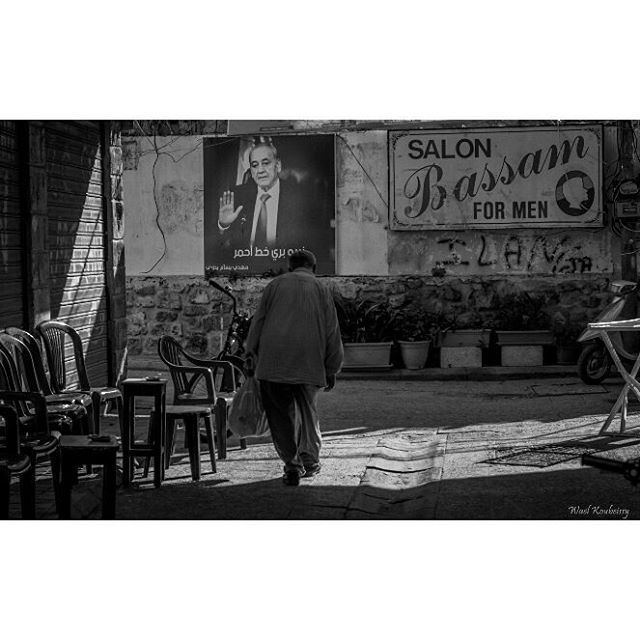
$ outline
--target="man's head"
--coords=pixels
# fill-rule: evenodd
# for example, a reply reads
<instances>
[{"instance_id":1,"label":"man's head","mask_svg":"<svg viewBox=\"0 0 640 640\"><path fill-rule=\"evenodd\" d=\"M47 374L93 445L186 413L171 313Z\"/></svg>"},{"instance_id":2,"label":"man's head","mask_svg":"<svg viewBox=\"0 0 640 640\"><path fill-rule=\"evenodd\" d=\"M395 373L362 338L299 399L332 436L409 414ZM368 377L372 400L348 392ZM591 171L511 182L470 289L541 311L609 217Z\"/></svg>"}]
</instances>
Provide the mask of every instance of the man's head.
<instances>
[{"instance_id":1,"label":"man's head","mask_svg":"<svg viewBox=\"0 0 640 640\"><path fill-rule=\"evenodd\" d=\"M299 268L306 268L312 270L315 274L316 268L316 257L311 251L305 250L299 250L290 255L289 260L289 272Z\"/></svg>"},{"instance_id":2,"label":"man's head","mask_svg":"<svg viewBox=\"0 0 640 640\"><path fill-rule=\"evenodd\" d=\"M274 145L267 142L260 142L253 147L249 155L249 164L252 177L260 189L265 191L269 189L274 185L278 178L281 170L281 163Z\"/></svg>"}]
</instances>

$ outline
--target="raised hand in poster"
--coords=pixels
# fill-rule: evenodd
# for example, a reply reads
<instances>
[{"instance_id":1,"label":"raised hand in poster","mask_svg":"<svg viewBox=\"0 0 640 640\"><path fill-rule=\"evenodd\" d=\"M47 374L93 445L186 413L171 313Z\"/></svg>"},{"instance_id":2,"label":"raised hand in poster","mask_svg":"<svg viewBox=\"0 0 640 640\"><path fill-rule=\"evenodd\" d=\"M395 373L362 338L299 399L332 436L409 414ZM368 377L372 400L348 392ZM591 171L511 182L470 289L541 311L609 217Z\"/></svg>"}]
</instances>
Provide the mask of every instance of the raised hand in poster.
<instances>
[{"instance_id":1,"label":"raised hand in poster","mask_svg":"<svg viewBox=\"0 0 640 640\"><path fill-rule=\"evenodd\" d=\"M244 207L242 205L235 209L234 206L234 193L231 191L225 191L220 199L219 212L219 216L218 221L221 228L222 229L228 228L236 219Z\"/></svg>"}]
</instances>

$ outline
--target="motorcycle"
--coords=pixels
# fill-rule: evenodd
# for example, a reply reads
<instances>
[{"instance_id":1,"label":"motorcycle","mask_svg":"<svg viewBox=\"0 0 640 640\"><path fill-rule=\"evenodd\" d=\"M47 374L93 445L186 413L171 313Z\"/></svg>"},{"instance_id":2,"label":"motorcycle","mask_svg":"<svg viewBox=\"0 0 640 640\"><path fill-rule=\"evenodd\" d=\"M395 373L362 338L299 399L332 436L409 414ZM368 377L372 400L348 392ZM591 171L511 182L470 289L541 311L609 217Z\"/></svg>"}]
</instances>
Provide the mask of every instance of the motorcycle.
<instances>
[{"instance_id":1,"label":"motorcycle","mask_svg":"<svg viewBox=\"0 0 640 640\"><path fill-rule=\"evenodd\" d=\"M245 342L250 328L251 318L247 311L238 311L236 298L233 294L230 286L224 287L210 278L209 284L216 289L230 298L232 302L232 316L222 349L216 357L217 359L229 362L237 368L237 373L243 378L246 374L245 347ZM233 390L234 386L231 380L226 375L222 382L221 390L228 391Z\"/></svg>"},{"instance_id":2,"label":"motorcycle","mask_svg":"<svg viewBox=\"0 0 640 640\"><path fill-rule=\"evenodd\" d=\"M585 344L579 356L577 363L578 373L581 380L587 384L597 384L603 381L609 374L612 363L612 359L597 330L587 328L578 337L577 342ZM621 318L629 296L638 290L638 283L622 280L610 282L608 289L614 294L613 298L593 322L609 322L626 318ZM633 362L637 357L637 352L632 352L624 343L621 333L611 332L610 336L613 344L622 361L625 365Z\"/></svg>"}]
</instances>

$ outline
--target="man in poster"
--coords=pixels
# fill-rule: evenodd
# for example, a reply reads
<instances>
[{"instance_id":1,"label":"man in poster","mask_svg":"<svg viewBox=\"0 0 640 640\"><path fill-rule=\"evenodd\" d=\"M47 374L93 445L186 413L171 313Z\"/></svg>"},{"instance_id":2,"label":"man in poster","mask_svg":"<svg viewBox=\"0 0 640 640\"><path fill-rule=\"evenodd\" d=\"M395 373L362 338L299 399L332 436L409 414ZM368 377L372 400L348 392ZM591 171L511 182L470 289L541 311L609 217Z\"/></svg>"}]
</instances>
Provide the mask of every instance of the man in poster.
<instances>
[{"instance_id":1,"label":"man in poster","mask_svg":"<svg viewBox=\"0 0 640 640\"><path fill-rule=\"evenodd\" d=\"M303 241L301 220L296 220L305 209L301 193L292 181L280 181L282 165L274 145L266 141L261 141L252 148L249 154L249 166L253 183L237 186L235 191L225 191L219 201L218 226L222 234L229 234L229 242L237 247L244 246L260 249L267 247L271 249L277 246L294 249L298 248L295 243Z\"/></svg>"},{"instance_id":2,"label":"man in poster","mask_svg":"<svg viewBox=\"0 0 640 640\"><path fill-rule=\"evenodd\" d=\"M312 136L316 140L300 136L283 136L276 147L271 138L262 137L252 140L238 140L235 145L223 146L216 140L208 150L205 146L205 176L212 176L205 189L205 258L207 275L226 274L248 275L269 273L276 274L286 271L288 257L297 250L308 249L319 255L319 273L335 274L335 256L333 158L333 139L326 136ZM281 143L289 165L284 167L279 151Z\"/></svg>"}]
</instances>

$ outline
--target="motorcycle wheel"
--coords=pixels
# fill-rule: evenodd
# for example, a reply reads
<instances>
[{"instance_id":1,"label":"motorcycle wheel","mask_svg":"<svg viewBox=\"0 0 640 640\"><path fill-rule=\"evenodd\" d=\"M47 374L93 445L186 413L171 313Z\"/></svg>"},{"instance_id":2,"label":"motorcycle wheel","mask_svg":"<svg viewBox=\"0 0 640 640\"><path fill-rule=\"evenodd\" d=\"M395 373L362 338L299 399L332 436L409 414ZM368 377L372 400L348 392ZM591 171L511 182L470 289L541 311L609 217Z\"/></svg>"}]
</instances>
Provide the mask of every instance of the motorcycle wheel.
<instances>
[{"instance_id":1,"label":"motorcycle wheel","mask_svg":"<svg viewBox=\"0 0 640 640\"><path fill-rule=\"evenodd\" d=\"M587 384L597 384L603 381L609 374L612 362L609 354L604 344L597 342L586 346L579 355L577 366L580 379Z\"/></svg>"}]
</instances>

